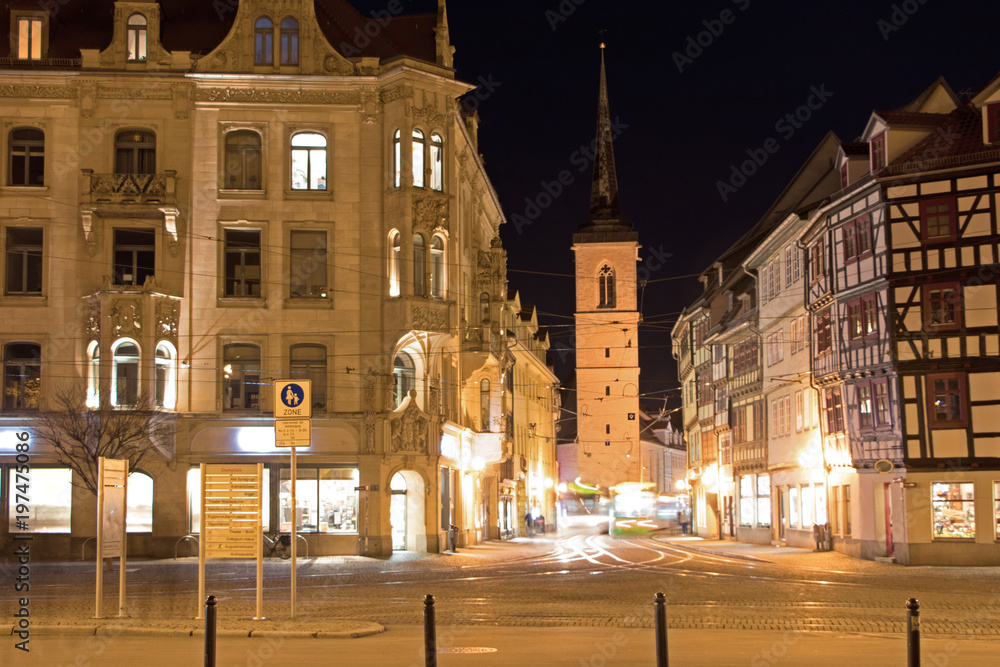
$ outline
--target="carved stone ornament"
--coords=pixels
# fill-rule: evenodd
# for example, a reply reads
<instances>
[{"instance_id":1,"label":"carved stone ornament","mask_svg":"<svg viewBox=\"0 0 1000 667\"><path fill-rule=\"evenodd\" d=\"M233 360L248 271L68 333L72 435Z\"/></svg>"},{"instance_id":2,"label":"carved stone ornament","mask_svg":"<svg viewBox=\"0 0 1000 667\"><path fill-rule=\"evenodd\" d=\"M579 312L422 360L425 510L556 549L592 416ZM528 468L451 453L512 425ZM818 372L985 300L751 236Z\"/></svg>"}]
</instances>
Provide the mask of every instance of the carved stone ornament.
<instances>
[{"instance_id":1,"label":"carved stone ornament","mask_svg":"<svg viewBox=\"0 0 1000 667\"><path fill-rule=\"evenodd\" d=\"M382 103L385 104L401 99L412 99L414 96L414 90L412 86L401 85L382 91L381 96Z\"/></svg>"},{"instance_id":2,"label":"carved stone ornament","mask_svg":"<svg viewBox=\"0 0 1000 667\"><path fill-rule=\"evenodd\" d=\"M34 98L57 99L76 99L78 95L77 87L60 86L21 85L7 84L9 85L0 85L0 97L11 98Z\"/></svg>"},{"instance_id":3,"label":"carved stone ornament","mask_svg":"<svg viewBox=\"0 0 1000 667\"><path fill-rule=\"evenodd\" d=\"M142 300L131 298L117 298L112 301L110 316L112 331L115 338L127 335L137 336L141 334L142 324Z\"/></svg>"},{"instance_id":4,"label":"carved stone ornament","mask_svg":"<svg viewBox=\"0 0 1000 667\"><path fill-rule=\"evenodd\" d=\"M80 88L79 99L80 112L82 117L88 119L93 117L97 99L97 82L92 80L83 82Z\"/></svg>"},{"instance_id":5,"label":"carved stone ornament","mask_svg":"<svg viewBox=\"0 0 1000 667\"><path fill-rule=\"evenodd\" d=\"M94 297L87 300L86 330L88 338L95 340L99 340L100 334L101 311L99 298Z\"/></svg>"},{"instance_id":6,"label":"carved stone ornament","mask_svg":"<svg viewBox=\"0 0 1000 667\"><path fill-rule=\"evenodd\" d=\"M442 307L435 307L413 306L413 327L418 330L448 332L448 313L446 308Z\"/></svg>"},{"instance_id":7,"label":"carved stone ornament","mask_svg":"<svg viewBox=\"0 0 1000 667\"><path fill-rule=\"evenodd\" d=\"M357 91L309 91L284 89L234 88L209 88L196 90L195 100L201 102L263 103L290 104L343 105L359 105L361 101L361 94Z\"/></svg>"},{"instance_id":8,"label":"carved stone ornament","mask_svg":"<svg viewBox=\"0 0 1000 667\"><path fill-rule=\"evenodd\" d=\"M413 196L412 215L412 221L413 232L417 233L421 231L429 233L437 229L449 231L448 208L449 199L447 195L432 193L418 193Z\"/></svg>"},{"instance_id":9,"label":"carved stone ornament","mask_svg":"<svg viewBox=\"0 0 1000 667\"><path fill-rule=\"evenodd\" d=\"M170 338L176 341L178 334L179 304L173 300L159 300L156 305L156 336L162 338Z\"/></svg>"},{"instance_id":10,"label":"carved stone ornament","mask_svg":"<svg viewBox=\"0 0 1000 667\"><path fill-rule=\"evenodd\" d=\"M438 110L433 102L424 107L413 107L413 117L415 121L424 123L432 127L436 127L440 128L444 126L445 122L445 115Z\"/></svg>"},{"instance_id":11,"label":"carved stone ornament","mask_svg":"<svg viewBox=\"0 0 1000 667\"><path fill-rule=\"evenodd\" d=\"M427 441L429 420L423 414L412 400L400 417L391 422L391 444L393 452L409 452L419 454L424 454L428 453Z\"/></svg>"},{"instance_id":12,"label":"carved stone ornament","mask_svg":"<svg viewBox=\"0 0 1000 667\"><path fill-rule=\"evenodd\" d=\"M381 102L378 88L374 86L366 86L362 89L361 96L361 102L360 113L365 124L374 124L378 121L378 117L381 112Z\"/></svg>"},{"instance_id":13,"label":"carved stone ornament","mask_svg":"<svg viewBox=\"0 0 1000 667\"><path fill-rule=\"evenodd\" d=\"M191 102L191 94L192 90L191 86L183 84L174 84L171 88L172 94L173 110L176 118L180 120L186 119L190 116Z\"/></svg>"}]
</instances>

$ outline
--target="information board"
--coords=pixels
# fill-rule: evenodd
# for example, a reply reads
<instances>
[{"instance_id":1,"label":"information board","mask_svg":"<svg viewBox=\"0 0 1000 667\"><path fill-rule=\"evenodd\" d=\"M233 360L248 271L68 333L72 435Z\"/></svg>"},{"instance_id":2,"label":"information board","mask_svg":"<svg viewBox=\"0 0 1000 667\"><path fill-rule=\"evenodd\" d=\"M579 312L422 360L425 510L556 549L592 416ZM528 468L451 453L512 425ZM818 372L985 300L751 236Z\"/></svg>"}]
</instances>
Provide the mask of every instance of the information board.
<instances>
[{"instance_id":1,"label":"information board","mask_svg":"<svg viewBox=\"0 0 1000 667\"><path fill-rule=\"evenodd\" d=\"M204 505L205 509L202 518L202 535L205 542L205 557L210 558L256 558L261 550L261 537L262 481L257 464L211 464L206 466L206 472L203 481Z\"/></svg>"},{"instance_id":2,"label":"information board","mask_svg":"<svg viewBox=\"0 0 1000 667\"><path fill-rule=\"evenodd\" d=\"M126 529L125 521L126 515L126 487L127 461L123 460L104 459L100 481L103 493L100 521L102 522L102 558L121 557L124 552Z\"/></svg>"}]
</instances>

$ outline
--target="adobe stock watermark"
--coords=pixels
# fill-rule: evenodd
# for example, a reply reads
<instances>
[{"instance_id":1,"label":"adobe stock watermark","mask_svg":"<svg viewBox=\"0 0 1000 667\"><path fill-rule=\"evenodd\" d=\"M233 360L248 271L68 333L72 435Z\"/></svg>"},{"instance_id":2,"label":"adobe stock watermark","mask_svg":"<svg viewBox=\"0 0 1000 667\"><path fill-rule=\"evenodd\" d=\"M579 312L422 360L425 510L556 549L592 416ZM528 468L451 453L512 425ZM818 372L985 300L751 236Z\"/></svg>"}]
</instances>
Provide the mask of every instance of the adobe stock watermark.
<instances>
[{"instance_id":1,"label":"adobe stock watermark","mask_svg":"<svg viewBox=\"0 0 1000 667\"><path fill-rule=\"evenodd\" d=\"M557 30L560 23L567 21L575 12L578 7L584 4L587 0L561 0L555 9L546 10L545 17L552 31Z\"/></svg>"},{"instance_id":2,"label":"adobe stock watermark","mask_svg":"<svg viewBox=\"0 0 1000 667\"><path fill-rule=\"evenodd\" d=\"M759 147L746 149L747 159L738 164L732 163L728 179L716 181L716 188L723 202L725 202L742 187L765 165L771 156L779 151L781 147L779 140L769 136ZM824 84L810 86L810 93L805 102L794 110L777 119L774 125L775 131L786 141L790 140L834 94L826 89Z\"/></svg>"},{"instance_id":3,"label":"adobe stock watermark","mask_svg":"<svg viewBox=\"0 0 1000 667\"><path fill-rule=\"evenodd\" d=\"M571 153L568 160L571 166L576 167L573 171L566 169L560 171L552 181L543 180L540 184L540 190L536 195L525 198L525 207L519 212L512 213L509 220L520 235L525 227L529 226L564 193L566 188L576 181L577 175L586 172L592 165L595 159L598 141L596 137L587 145L582 145ZM628 127L617 115L611 122L611 139L613 143Z\"/></svg>"},{"instance_id":4,"label":"adobe stock watermark","mask_svg":"<svg viewBox=\"0 0 1000 667\"><path fill-rule=\"evenodd\" d=\"M891 12L888 19L879 19L876 24L884 41L888 41L893 34L901 29L908 21L929 0L904 0L904 2L891 4Z\"/></svg>"},{"instance_id":5,"label":"adobe stock watermark","mask_svg":"<svg viewBox=\"0 0 1000 667\"><path fill-rule=\"evenodd\" d=\"M683 73L685 68L693 63L698 58L722 36L726 27L734 23L738 14L728 7L719 12L718 18L706 19L700 22L705 29L693 35L689 35L686 39L686 45L683 51L674 51L671 57L679 72ZM730 0L732 4L737 6L738 10L742 12L749 8L752 0Z\"/></svg>"}]
</instances>

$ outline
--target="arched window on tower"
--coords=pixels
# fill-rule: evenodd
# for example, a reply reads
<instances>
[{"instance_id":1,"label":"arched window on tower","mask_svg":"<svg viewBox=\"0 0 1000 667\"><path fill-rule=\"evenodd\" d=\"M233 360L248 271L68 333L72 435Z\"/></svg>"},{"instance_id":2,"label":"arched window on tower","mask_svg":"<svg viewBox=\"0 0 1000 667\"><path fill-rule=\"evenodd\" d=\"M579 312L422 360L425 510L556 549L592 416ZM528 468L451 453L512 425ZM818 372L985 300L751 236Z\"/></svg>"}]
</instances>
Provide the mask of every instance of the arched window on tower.
<instances>
[{"instance_id":1,"label":"arched window on tower","mask_svg":"<svg viewBox=\"0 0 1000 667\"><path fill-rule=\"evenodd\" d=\"M480 383L480 397L481 419L480 432L486 432L490 430L491 413L490 406L490 379L483 379Z\"/></svg>"},{"instance_id":2,"label":"arched window on tower","mask_svg":"<svg viewBox=\"0 0 1000 667\"><path fill-rule=\"evenodd\" d=\"M414 187L424 187L424 169L425 141L423 132L418 129L414 129L412 133L412 174Z\"/></svg>"},{"instance_id":3,"label":"arched window on tower","mask_svg":"<svg viewBox=\"0 0 1000 667\"><path fill-rule=\"evenodd\" d=\"M600 269L598 278L599 282L599 302L598 307L603 308L615 308L615 277L613 269L609 266L605 264Z\"/></svg>"},{"instance_id":4,"label":"arched window on tower","mask_svg":"<svg viewBox=\"0 0 1000 667\"><path fill-rule=\"evenodd\" d=\"M426 254L424 238L420 233L413 236L413 292L415 296L425 297Z\"/></svg>"},{"instance_id":5,"label":"arched window on tower","mask_svg":"<svg viewBox=\"0 0 1000 667\"><path fill-rule=\"evenodd\" d=\"M436 191L443 191L443 140L440 134L432 133L431 136L430 155L431 169L431 188Z\"/></svg>"},{"instance_id":6,"label":"arched window on tower","mask_svg":"<svg viewBox=\"0 0 1000 667\"><path fill-rule=\"evenodd\" d=\"M401 235L397 230L391 233L391 244L389 260L389 296L394 297L400 296L401 292L400 288L401 276Z\"/></svg>"},{"instance_id":7,"label":"arched window on tower","mask_svg":"<svg viewBox=\"0 0 1000 667\"><path fill-rule=\"evenodd\" d=\"M280 29L280 65L297 65L299 61L299 25L296 19L289 17L282 19Z\"/></svg>"},{"instance_id":8,"label":"arched window on tower","mask_svg":"<svg viewBox=\"0 0 1000 667\"><path fill-rule=\"evenodd\" d=\"M434 235L431 245L431 296L436 299L443 299L445 295L445 267L444 244L442 238Z\"/></svg>"}]
</instances>

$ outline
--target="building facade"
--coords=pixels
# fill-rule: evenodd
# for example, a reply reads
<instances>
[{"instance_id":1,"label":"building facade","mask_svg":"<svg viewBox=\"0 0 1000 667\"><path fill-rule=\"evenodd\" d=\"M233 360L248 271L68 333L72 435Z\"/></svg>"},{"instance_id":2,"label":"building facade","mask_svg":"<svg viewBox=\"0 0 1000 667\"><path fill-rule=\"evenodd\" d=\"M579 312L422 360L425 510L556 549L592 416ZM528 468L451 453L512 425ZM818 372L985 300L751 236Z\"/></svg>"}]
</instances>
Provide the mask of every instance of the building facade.
<instances>
[{"instance_id":1,"label":"building facade","mask_svg":"<svg viewBox=\"0 0 1000 667\"><path fill-rule=\"evenodd\" d=\"M503 391L515 364L506 333L506 257L497 233L504 217L477 150L477 118L461 113L458 98L473 88L455 79L446 10L379 25L340 0L244 1L228 4L176 3L71 0L44 12L10 11L11 52L3 55L2 138L9 156L0 193L0 227L5 281L0 320L5 379L0 448L5 507L11 507L16 433L30 432L61 386L80 390L89 406L143 405L168 417L166 427L148 435L155 452L131 477L129 551L137 555L171 555L179 537L198 532L201 463L265 463L264 530L288 530L295 520L312 554L386 555L395 549L435 551L477 542L500 531L495 482L512 454L511 396ZM73 474L43 447L31 452L37 504L31 523L39 552L65 558L94 534L95 498L72 486ZM312 380L312 443L298 453L296 507L291 507L289 456L274 445L272 382L293 378ZM81 16L70 33L55 14Z\"/></svg>"}]
</instances>

